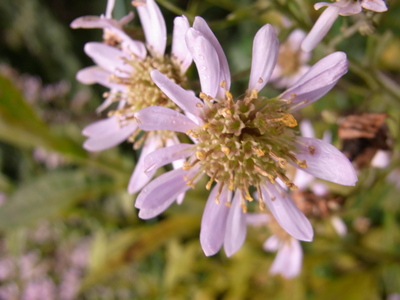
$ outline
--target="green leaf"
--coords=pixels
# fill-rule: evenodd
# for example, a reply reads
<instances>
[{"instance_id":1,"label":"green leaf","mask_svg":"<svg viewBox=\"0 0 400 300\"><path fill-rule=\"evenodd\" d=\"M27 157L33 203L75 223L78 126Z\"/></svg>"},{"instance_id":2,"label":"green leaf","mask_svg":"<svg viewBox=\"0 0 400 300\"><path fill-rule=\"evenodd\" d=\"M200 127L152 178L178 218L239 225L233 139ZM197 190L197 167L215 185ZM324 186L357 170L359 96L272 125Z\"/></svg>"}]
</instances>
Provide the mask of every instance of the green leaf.
<instances>
[{"instance_id":1,"label":"green leaf","mask_svg":"<svg viewBox=\"0 0 400 300\"><path fill-rule=\"evenodd\" d=\"M89 178L81 171L70 170L66 171L59 171L51 172L22 186L8 197L7 201L0 207L0 229L6 230L16 228L14 227L28 226L40 219L52 217L64 211L79 200L97 196L106 190L112 188L116 188L114 183L101 177L95 177Z\"/></svg>"},{"instance_id":2,"label":"green leaf","mask_svg":"<svg viewBox=\"0 0 400 300\"><path fill-rule=\"evenodd\" d=\"M104 280L121 268L132 262L141 260L155 251L161 246L167 242L173 237L181 237L192 233L198 228L200 221L198 216L184 216L174 217L145 228L143 227L135 229L127 229L120 231L106 241L101 235L97 240L91 252L96 254L96 258L91 261L91 267L87 276L83 281L81 288L82 291Z\"/></svg>"},{"instance_id":3,"label":"green leaf","mask_svg":"<svg viewBox=\"0 0 400 300\"><path fill-rule=\"evenodd\" d=\"M18 146L27 147L41 146L48 149L62 153L82 157L87 157L86 152L77 144L64 136L58 136L52 132L48 126L41 120L33 109L24 99L20 91L13 85L11 81L4 77L0 76L0 138Z\"/></svg>"}]
</instances>

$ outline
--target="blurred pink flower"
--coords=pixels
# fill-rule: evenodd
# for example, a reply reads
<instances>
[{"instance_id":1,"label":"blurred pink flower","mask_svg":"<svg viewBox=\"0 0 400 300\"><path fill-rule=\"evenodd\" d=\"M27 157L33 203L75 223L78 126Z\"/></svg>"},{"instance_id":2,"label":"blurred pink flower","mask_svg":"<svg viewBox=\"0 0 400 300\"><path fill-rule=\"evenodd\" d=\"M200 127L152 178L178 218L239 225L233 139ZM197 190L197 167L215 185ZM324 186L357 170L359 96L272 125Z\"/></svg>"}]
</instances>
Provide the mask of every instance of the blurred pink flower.
<instances>
[{"instance_id":1,"label":"blurred pink flower","mask_svg":"<svg viewBox=\"0 0 400 300\"><path fill-rule=\"evenodd\" d=\"M313 175L342 185L354 185L357 180L356 173L347 158L333 146L318 139L295 136L293 128L298 124L291 113L317 100L327 93L347 71L347 60L344 52L336 52L317 62L297 83L277 97L269 99L258 95L268 81L275 65L278 53L278 40L274 29L268 24L262 27L254 37L252 65L248 89L242 98L234 100L230 92L230 73L227 60L221 46L205 21L197 16L192 27L185 36L189 50L196 64L202 89L201 100L179 86L155 69L151 74L153 80L187 115L182 114L174 110L157 106L145 108L134 114L139 126L145 130L169 130L186 133L196 144L180 144L156 150L145 158L144 169L149 172L174 161L189 157L182 168L167 172L150 182L139 195L135 206L140 209L139 218L148 219L157 216L173 203L177 197L189 189L206 173L210 178L206 188L211 190L203 215L200 238L205 255L213 255L224 245L225 251L229 257L240 248L246 236L245 213L247 209L247 201L253 200L249 193L250 185L257 189L260 208L268 207L282 228L298 240L311 241L313 237L313 230L309 221L293 202L287 193L275 180L281 179L289 188L297 188L285 175L285 168L288 163ZM211 189L214 180L216 185Z\"/></svg>"},{"instance_id":2,"label":"blurred pink flower","mask_svg":"<svg viewBox=\"0 0 400 300\"><path fill-rule=\"evenodd\" d=\"M246 221L248 225L257 226L266 226L277 231L268 238L263 245L263 249L268 252L277 252L276 257L271 266L269 272L273 275L280 274L286 278L292 278L297 276L300 274L302 265L303 255L301 244L298 240L292 237L280 229L277 230L276 226L274 226L274 220L267 214L246 214Z\"/></svg>"},{"instance_id":3,"label":"blurred pink flower","mask_svg":"<svg viewBox=\"0 0 400 300\"><path fill-rule=\"evenodd\" d=\"M302 51L300 47L301 44L306 35L305 32L299 29L296 29L290 34L285 42L280 46L279 51L277 62L273 72L271 76L270 81L278 88L286 88L291 86L299 79L309 70L310 66L306 64L310 58L310 53Z\"/></svg>"},{"instance_id":4,"label":"blurred pink flower","mask_svg":"<svg viewBox=\"0 0 400 300\"><path fill-rule=\"evenodd\" d=\"M91 84L98 83L110 89L106 99L98 109L98 113L117 101L119 107L108 113L109 117L91 124L84 128L83 133L88 138L84 144L84 148L90 151L101 151L117 145L126 140L134 142L140 131L133 117L134 113L142 108L154 105L158 105L178 109L176 105L166 97L152 81L150 75L150 70L157 69L164 73L178 84L184 84L186 80L185 73L192 61L185 44L184 38L189 25L188 20L184 16L175 18L172 45L171 55L165 55L167 36L165 22L160 10L154 0L132 2L137 8L144 31L147 43L131 39L122 29L122 25L133 16L128 16L118 21L111 19L111 13L114 1L108 1L106 16L95 17L91 16L78 18L70 24L72 28L102 28L108 32L108 37L113 36L114 44L90 42L85 45L85 51L94 61L97 65L80 70L77 75L77 79L84 84ZM133 193L139 191L150 179L143 175L142 165L144 156L158 148L179 143L175 134L158 131L154 133L146 134L134 144L136 149L143 145L142 152L128 186L128 192Z\"/></svg>"},{"instance_id":5,"label":"blurred pink flower","mask_svg":"<svg viewBox=\"0 0 400 300\"><path fill-rule=\"evenodd\" d=\"M328 7L321 15L307 36L304 40L301 46L302 50L307 52L312 51L315 47L323 38L327 33L339 15L346 16L357 14L361 12L362 8L373 11L378 12L383 12L387 10L386 4L384 0L341 0L332 3L324 2L315 3L314 8L317 10L324 6Z\"/></svg>"}]
</instances>

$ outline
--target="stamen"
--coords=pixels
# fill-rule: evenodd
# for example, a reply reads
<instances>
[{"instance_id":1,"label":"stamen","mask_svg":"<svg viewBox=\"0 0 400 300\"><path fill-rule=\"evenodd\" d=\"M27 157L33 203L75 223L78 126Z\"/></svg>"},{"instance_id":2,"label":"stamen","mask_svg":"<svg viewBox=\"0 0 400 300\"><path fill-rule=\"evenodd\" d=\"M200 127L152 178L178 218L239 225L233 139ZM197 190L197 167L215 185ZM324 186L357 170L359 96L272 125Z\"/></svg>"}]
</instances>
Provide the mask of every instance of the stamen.
<instances>
[{"instance_id":1,"label":"stamen","mask_svg":"<svg viewBox=\"0 0 400 300\"><path fill-rule=\"evenodd\" d=\"M316 150L314 146L310 145L309 147L308 145L308 149L311 155L314 155L315 151Z\"/></svg>"},{"instance_id":2,"label":"stamen","mask_svg":"<svg viewBox=\"0 0 400 300\"><path fill-rule=\"evenodd\" d=\"M146 133L145 133L134 143L133 148L135 150L137 150L142 147L142 146L148 135L147 131Z\"/></svg>"},{"instance_id":3,"label":"stamen","mask_svg":"<svg viewBox=\"0 0 400 300\"><path fill-rule=\"evenodd\" d=\"M287 156L295 163L301 168L307 168L307 164L305 160L299 161L294 155L290 153L286 153Z\"/></svg>"},{"instance_id":4,"label":"stamen","mask_svg":"<svg viewBox=\"0 0 400 300\"><path fill-rule=\"evenodd\" d=\"M231 192L234 188L234 176L233 172L230 173L230 177L229 190L231 190Z\"/></svg>"},{"instance_id":5,"label":"stamen","mask_svg":"<svg viewBox=\"0 0 400 300\"><path fill-rule=\"evenodd\" d=\"M255 89L251 91L250 99L251 98L253 100L258 98L258 90Z\"/></svg>"},{"instance_id":6,"label":"stamen","mask_svg":"<svg viewBox=\"0 0 400 300\"><path fill-rule=\"evenodd\" d=\"M285 114L282 119L283 119L283 123L287 126L289 127L293 127L297 126L297 122L295 118L290 114Z\"/></svg>"},{"instance_id":7,"label":"stamen","mask_svg":"<svg viewBox=\"0 0 400 300\"><path fill-rule=\"evenodd\" d=\"M186 133L187 135L197 139L199 136L198 134L191 129L187 130Z\"/></svg>"},{"instance_id":8,"label":"stamen","mask_svg":"<svg viewBox=\"0 0 400 300\"><path fill-rule=\"evenodd\" d=\"M287 160L278 156L271 151L270 150L269 155L272 157L276 160L277 160L280 167L282 168L286 168L287 164Z\"/></svg>"},{"instance_id":9,"label":"stamen","mask_svg":"<svg viewBox=\"0 0 400 300\"><path fill-rule=\"evenodd\" d=\"M220 204L220 200L219 200L224 184L225 183L221 183L215 199L216 203L216 204Z\"/></svg>"},{"instance_id":10,"label":"stamen","mask_svg":"<svg viewBox=\"0 0 400 300\"><path fill-rule=\"evenodd\" d=\"M196 152L195 154L198 160L203 160L206 156L206 154L202 151L196 151Z\"/></svg>"},{"instance_id":11,"label":"stamen","mask_svg":"<svg viewBox=\"0 0 400 300\"><path fill-rule=\"evenodd\" d=\"M191 179L187 180L186 184L192 188L195 188L194 183L195 180L202 174L203 174L202 171L200 171L196 173Z\"/></svg>"},{"instance_id":12,"label":"stamen","mask_svg":"<svg viewBox=\"0 0 400 300\"><path fill-rule=\"evenodd\" d=\"M305 99L295 104L291 105L290 106L287 111L289 112L287 113L290 113L297 110L300 106L304 106L303 105L308 103L310 101L307 99ZM293 98L291 94L291 98L290 100L294 99L297 95L296 94L292 94L294 95Z\"/></svg>"},{"instance_id":13,"label":"stamen","mask_svg":"<svg viewBox=\"0 0 400 300\"><path fill-rule=\"evenodd\" d=\"M226 155L229 155L230 151L231 150L227 147L221 147L221 151Z\"/></svg>"},{"instance_id":14,"label":"stamen","mask_svg":"<svg viewBox=\"0 0 400 300\"><path fill-rule=\"evenodd\" d=\"M286 175L278 171L275 172L275 173L286 185L289 189L293 190L297 190L299 188L287 178Z\"/></svg>"},{"instance_id":15,"label":"stamen","mask_svg":"<svg viewBox=\"0 0 400 300\"><path fill-rule=\"evenodd\" d=\"M262 150L258 148L254 147L252 148L255 154L259 157L263 156L265 155L265 151Z\"/></svg>"},{"instance_id":16,"label":"stamen","mask_svg":"<svg viewBox=\"0 0 400 300\"><path fill-rule=\"evenodd\" d=\"M216 177L218 173L217 171L216 173L214 173L212 177L211 177L206 185L206 189L209 190L211 189L211 186L213 182L214 182Z\"/></svg>"},{"instance_id":17,"label":"stamen","mask_svg":"<svg viewBox=\"0 0 400 300\"><path fill-rule=\"evenodd\" d=\"M184 162L182 169L186 170L187 171L189 170L196 164L200 161L199 159L195 159L192 163L190 163L187 161Z\"/></svg>"}]
</instances>

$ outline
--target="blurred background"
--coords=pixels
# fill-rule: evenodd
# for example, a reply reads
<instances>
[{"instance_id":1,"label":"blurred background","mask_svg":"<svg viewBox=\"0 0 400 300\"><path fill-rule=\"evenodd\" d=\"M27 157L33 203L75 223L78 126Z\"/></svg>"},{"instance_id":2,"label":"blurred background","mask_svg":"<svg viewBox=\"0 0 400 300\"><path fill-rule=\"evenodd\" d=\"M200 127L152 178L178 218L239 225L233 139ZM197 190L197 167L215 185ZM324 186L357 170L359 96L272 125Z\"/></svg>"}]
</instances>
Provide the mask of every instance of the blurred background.
<instances>
[{"instance_id":1,"label":"blurred background","mask_svg":"<svg viewBox=\"0 0 400 300\"><path fill-rule=\"evenodd\" d=\"M107 90L100 86L84 86L75 80L76 71L93 63L83 52L84 43L91 41L102 41L102 29L70 29L69 24L76 18L87 15L99 15L105 12L106 0L69 1L65 0L1 0L0 5L0 200L0 299L61 299L289 299L400 300L400 158L399 151L400 73L400 1L388 1L389 10L382 14L367 12L349 17L340 17L307 62L311 65L333 51L346 51L350 62L349 71L331 92L296 116L298 120L310 120L319 139L328 130L332 135L332 142L352 160L358 172L360 182L354 187L344 187L320 181L329 189L322 197L311 189L303 190L298 201L311 220L316 233L313 243L302 243L304 254L302 271L295 279L268 273L276 253L264 252L262 245L270 235L266 226L249 227L245 245L229 259L223 251L212 257L205 257L198 239L202 213L208 193L201 182L189 192L182 205L172 205L161 217L145 221L138 219L134 206L135 196L127 194L126 187L139 153L129 143L98 153L88 153L82 147L81 128L102 117L94 112ZM170 34L174 16L185 14L192 21L197 14L207 20L226 52L233 76L232 92L237 98L246 89L251 59L252 40L258 29L267 22L275 25L282 44L294 29L309 31L321 12L313 10L314 0L204 0L178 1L159 0ZM119 19L134 9L127 0L116 0L114 17ZM134 39L144 40L139 20L135 19L124 28ZM189 69L190 87L198 93L197 74L193 66ZM262 93L274 97L283 90L272 83Z\"/></svg>"}]
</instances>

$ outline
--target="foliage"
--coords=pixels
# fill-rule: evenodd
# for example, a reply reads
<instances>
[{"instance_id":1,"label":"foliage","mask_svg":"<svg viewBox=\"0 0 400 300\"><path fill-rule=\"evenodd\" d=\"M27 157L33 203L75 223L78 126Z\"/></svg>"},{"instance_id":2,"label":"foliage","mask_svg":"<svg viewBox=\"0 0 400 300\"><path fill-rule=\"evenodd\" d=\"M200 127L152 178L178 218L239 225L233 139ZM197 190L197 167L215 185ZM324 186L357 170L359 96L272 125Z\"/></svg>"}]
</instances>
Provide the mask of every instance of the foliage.
<instances>
[{"instance_id":1,"label":"foliage","mask_svg":"<svg viewBox=\"0 0 400 300\"><path fill-rule=\"evenodd\" d=\"M156 220L139 220L134 205L135 195L128 195L126 187L138 154L127 144L99 153L87 153L82 147L81 128L99 117L93 113L104 89L97 87L89 89L75 82L74 73L82 66L91 65L82 50L85 41L102 39L100 32L95 30L70 30L69 23L81 15L98 15L105 10L106 1L21 1L6 0L0 2L0 14L5 16L0 25L2 31L0 57L5 64L0 65L0 189L3 203L0 207L0 270L5 260L19 261L27 253L35 252L46 265L57 266L59 258L56 254L65 244L74 249L84 241L89 243L87 264L78 276L78 299L308 299L385 299L391 294L400 292L400 236L399 167L400 64L397 56L400 51L400 5L398 1L389 1L389 11L383 14L365 13L353 17L339 18L330 32L313 53L312 63L335 50L346 51L350 62L349 73L341 79L336 87L315 105L307 107L298 118L311 120L319 137L325 129L333 132L334 144L340 147L341 142L337 135L338 120L349 114L372 113L386 113L391 147L391 163L382 169L367 166L359 171L359 181L355 189L329 185L330 190L346 198L338 214L349 228L346 237L338 237L328 219L316 218L312 222L317 235L312 243L303 243L305 255L301 276L290 279L268 274L274 255L263 251L261 246L269 234L264 228L251 228L244 247L229 260L222 252L212 257L205 257L198 242L201 216L207 195L200 186L190 191L183 204L173 206ZM245 90L250 63L252 38L259 27L268 22L279 28L279 38L283 42L293 29L300 28L308 32L321 12L313 11L311 0L240 0L174 1L158 0L169 25L176 15L186 14L192 22L195 15L201 15L208 21L226 51L234 77L233 92ZM8 281L0 282L0 290L14 285L21 294L30 280L15 274ZM63 276L60 270L50 268L46 274L56 285L55 299L61 299ZM134 38L144 39L136 18L126 29ZM133 9L127 1L117 1L116 14L121 17ZM52 232L51 237L41 240L36 237L44 227ZM199 88L193 66L189 71L193 89ZM65 94L54 84L62 79L69 83ZM369 34L363 36L354 26L361 24L369 29ZM53 88L54 95L47 99L43 91ZM31 101L33 91L41 91ZM48 163L53 154L56 163ZM38 148L45 154L38 158ZM275 95L280 91L270 86ZM33 81L35 89L28 90ZM283 25L290 19L289 28Z\"/></svg>"}]
</instances>

